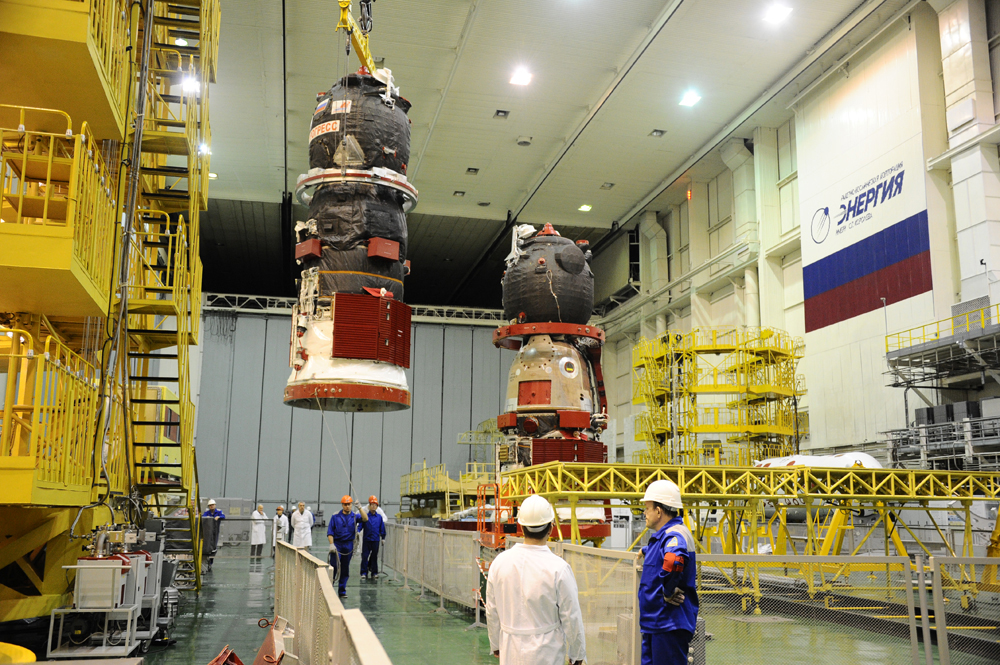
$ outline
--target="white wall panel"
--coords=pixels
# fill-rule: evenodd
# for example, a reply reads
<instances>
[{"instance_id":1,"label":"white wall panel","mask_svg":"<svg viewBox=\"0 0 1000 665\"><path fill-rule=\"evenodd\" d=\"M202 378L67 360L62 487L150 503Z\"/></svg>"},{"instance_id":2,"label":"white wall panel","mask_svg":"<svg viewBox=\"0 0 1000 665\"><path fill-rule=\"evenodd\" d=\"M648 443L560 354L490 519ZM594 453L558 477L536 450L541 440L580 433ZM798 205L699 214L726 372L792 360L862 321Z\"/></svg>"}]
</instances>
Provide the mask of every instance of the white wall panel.
<instances>
[{"instance_id":1,"label":"white wall panel","mask_svg":"<svg viewBox=\"0 0 1000 665\"><path fill-rule=\"evenodd\" d=\"M288 364L290 319L282 317L267 318L266 339L263 351L264 378L260 404L260 423L257 468L256 494L259 500L282 502L287 499L289 459L288 448L290 439L293 410L282 402L283 391L290 372ZM214 379L206 373L206 388L214 383Z\"/></svg>"},{"instance_id":2,"label":"white wall panel","mask_svg":"<svg viewBox=\"0 0 1000 665\"><path fill-rule=\"evenodd\" d=\"M198 430L196 445L201 493L207 495L218 494L223 490L226 453L225 447L229 428L229 406L231 391L234 342L233 336L237 321L232 317L213 317L204 322L203 342L205 347L202 368L204 379L197 412Z\"/></svg>"},{"instance_id":3,"label":"white wall panel","mask_svg":"<svg viewBox=\"0 0 1000 665\"><path fill-rule=\"evenodd\" d=\"M229 415L229 427L225 444L224 495L231 497L254 498L242 494L256 489L260 436L262 388L264 355L260 352L265 345L266 320L259 317L240 317L237 322L234 340L234 348ZM249 447L251 454L247 454Z\"/></svg>"},{"instance_id":4,"label":"white wall panel","mask_svg":"<svg viewBox=\"0 0 1000 665\"><path fill-rule=\"evenodd\" d=\"M320 457L321 442L323 425L322 414L318 411L297 408L293 410L290 447L289 448L289 471L286 491L290 502L304 501L315 508L319 497L319 481L322 469L325 474L330 465Z\"/></svg>"},{"instance_id":5,"label":"white wall panel","mask_svg":"<svg viewBox=\"0 0 1000 665\"><path fill-rule=\"evenodd\" d=\"M463 471L469 456L468 446L457 446L457 436L475 426L471 419L471 413L473 358L473 331L472 327L449 326L444 329L443 396L441 415L441 459L453 475Z\"/></svg>"},{"instance_id":6,"label":"white wall panel","mask_svg":"<svg viewBox=\"0 0 1000 665\"><path fill-rule=\"evenodd\" d=\"M247 315L238 318L209 314L203 324L204 337L203 384L199 407L197 447L201 487L203 496L238 496L263 502L270 515L275 504L302 500L328 514L339 508L340 496L349 492L362 500L375 493L390 514L398 510L400 477L425 456L429 465L439 464L443 456L453 477L463 470L471 450L456 443L457 435L502 412L509 366L516 353L496 349L492 343L492 328L415 324L411 333L412 367L406 371L413 398L411 409L383 414L349 414L295 409L285 406L281 398L288 376L288 317Z\"/></svg>"},{"instance_id":7,"label":"white wall panel","mask_svg":"<svg viewBox=\"0 0 1000 665\"><path fill-rule=\"evenodd\" d=\"M353 496L365 503L368 497L373 494L380 496L383 436L383 413L358 413L353 415L353 430L351 438L351 462L350 467Z\"/></svg>"},{"instance_id":8,"label":"white wall panel","mask_svg":"<svg viewBox=\"0 0 1000 665\"><path fill-rule=\"evenodd\" d=\"M413 409L407 409L383 414L383 427L381 453L380 499L388 514L392 514L400 503L400 477L410 470L412 439ZM411 368L406 370L407 386L414 387L414 375L411 361ZM416 328L411 329L411 351L415 345Z\"/></svg>"},{"instance_id":9,"label":"white wall panel","mask_svg":"<svg viewBox=\"0 0 1000 665\"><path fill-rule=\"evenodd\" d=\"M472 352L471 427L475 428L482 422L488 419L495 419L502 411L497 409L498 399L502 399L506 386L507 371L510 365L502 366L502 354L492 343L492 329L478 327L473 329Z\"/></svg>"},{"instance_id":10,"label":"white wall panel","mask_svg":"<svg viewBox=\"0 0 1000 665\"><path fill-rule=\"evenodd\" d=\"M442 375L444 334L444 325L414 325L416 335L411 354L415 383L411 385L413 420L411 457L412 463L419 463L426 459L427 465L432 466L440 463L441 459Z\"/></svg>"}]
</instances>

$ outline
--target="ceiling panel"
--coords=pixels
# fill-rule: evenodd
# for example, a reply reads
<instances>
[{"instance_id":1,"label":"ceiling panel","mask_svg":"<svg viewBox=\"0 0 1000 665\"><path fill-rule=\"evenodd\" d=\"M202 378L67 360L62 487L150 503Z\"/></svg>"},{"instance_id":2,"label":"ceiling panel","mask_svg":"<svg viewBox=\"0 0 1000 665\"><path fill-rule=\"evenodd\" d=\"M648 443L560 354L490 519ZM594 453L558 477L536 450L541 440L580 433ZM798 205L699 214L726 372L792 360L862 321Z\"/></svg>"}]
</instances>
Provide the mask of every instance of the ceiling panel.
<instances>
[{"instance_id":1,"label":"ceiling panel","mask_svg":"<svg viewBox=\"0 0 1000 665\"><path fill-rule=\"evenodd\" d=\"M686 164L860 5L857 0L796 3L787 22L773 27L761 21L765 2L738 0L683 0L654 38L650 30L677 0L631 0L628 4L581 0L476 0L396 0L374 4L373 54L391 68L403 95L412 103L410 177L420 192L420 203L410 218L412 273L406 300L431 304L447 301L459 283L467 282L453 300L466 304L497 303L506 243L502 241L476 274L469 274L502 228L509 210L521 212L517 221L539 225L550 221L565 233L587 234L592 243ZM345 36L335 31L339 10L332 0L285 1L284 42L282 28L282 0L224 1L218 84L212 86L213 169L220 177L211 184L212 207L205 215L203 255L219 264L205 270L217 284L264 293L288 288L278 201L284 188L293 189L297 176L308 169L307 136L317 94L358 66L356 56L344 53ZM651 204L657 210L683 195L686 180L720 168L716 152ZM520 65L534 74L529 86L511 86L509 76ZM678 100L687 88L696 88L703 98L695 108L679 107ZM277 283L260 287L256 277L236 278L248 265ZM613 90L611 86L647 38L653 39ZM785 103L770 108L770 122L789 117ZM507 120L494 119L496 109L511 111ZM883 7L892 12L903 0L888 0ZM668 132L661 139L648 136L654 127ZM517 146L518 136L532 137L528 147ZM580 127L584 128L561 159L561 155Z\"/></svg>"}]
</instances>

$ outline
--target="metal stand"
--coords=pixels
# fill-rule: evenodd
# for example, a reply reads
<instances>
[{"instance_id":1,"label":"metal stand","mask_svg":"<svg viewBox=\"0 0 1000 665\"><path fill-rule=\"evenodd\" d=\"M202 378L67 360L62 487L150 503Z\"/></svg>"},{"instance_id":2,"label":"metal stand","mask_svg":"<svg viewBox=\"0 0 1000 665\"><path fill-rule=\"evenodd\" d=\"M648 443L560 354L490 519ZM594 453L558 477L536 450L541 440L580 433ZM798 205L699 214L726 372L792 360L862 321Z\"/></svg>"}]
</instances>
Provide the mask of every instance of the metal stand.
<instances>
[{"instance_id":1,"label":"metal stand","mask_svg":"<svg viewBox=\"0 0 1000 665\"><path fill-rule=\"evenodd\" d=\"M92 658L127 657L140 645L136 637L136 621L139 610L139 605L128 605L115 608L91 608L81 609L61 608L52 611L47 648L47 658ZM101 641L100 646L74 645L68 642L62 642L65 618L70 614L96 614L103 614ZM123 619L127 626L121 636L121 643L117 644L110 641L111 634L109 624ZM53 636L58 622L57 642L53 648Z\"/></svg>"},{"instance_id":2,"label":"metal stand","mask_svg":"<svg viewBox=\"0 0 1000 665\"><path fill-rule=\"evenodd\" d=\"M486 627L486 624L480 621L480 600L481 602L480 594L478 589L473 589L472 593L475 607L475 616L476 618L474 623L466 628L466 631L478 628Z\"/></svg>"}]
</instances>

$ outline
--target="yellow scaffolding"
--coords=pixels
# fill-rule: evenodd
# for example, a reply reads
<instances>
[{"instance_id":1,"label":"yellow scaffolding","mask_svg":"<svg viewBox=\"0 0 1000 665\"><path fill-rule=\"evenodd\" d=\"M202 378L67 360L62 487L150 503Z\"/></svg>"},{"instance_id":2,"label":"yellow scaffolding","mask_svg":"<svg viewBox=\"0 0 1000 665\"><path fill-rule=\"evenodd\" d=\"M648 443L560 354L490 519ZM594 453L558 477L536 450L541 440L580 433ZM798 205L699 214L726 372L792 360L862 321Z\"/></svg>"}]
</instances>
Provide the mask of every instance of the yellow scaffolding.
<instances>
[{"instance_id":1,"label":"yellow scaffolding","mask_svg":"<svg viewBox=\"0 0 1000 665\"><path fill-rule=\"evenodd\" d=\"M428 467L425 460L421 463L414 463L411 468L411 472L401 477L400 498L409 499L409 507L396 517L420 517L449 519L453 513L475 505L477 489L480 485L493 482L495 464L479 462L466 463L464 472L460 474L457 480L449 476L445 464Z\"/></svg>"},{"instance_id":2,"label":"yellow scaffolding","mask_svg":"<svg viewBox=\"0 0 1000 665\"><path fill-rule=\"evenodd\" d=\"M15 562L35 588L29 596L0 582L0 621L41 616L68 602L72 581L60 567L83 553L81 536L115 512L118 523L124 520L122 497L145 499L152 513L166 520L169 555L179 560L177 581L191 588L200 588L200 518L188 347L197 342L201 291L199 212L207 207L211 145L208 84L216 79L220 16L219 0L156 1L148 16L140 3L111 0L36 3L23 0L0 0L0 78L6 82L0 94L0 324L0 523L17 526L6 535L18 544L0 543L0 569ZM139 183L134 210L125 208L132 175ZM141 124L135 106L141 89L147 99ZM151 45L147 68L140 65L146 36ZM38 67L43 50L59 67ZM131 146L139 146L138 158L127 164ZM119 340L115 356L108 352L108 340ZM70 116L85 120L77 131Z\"/></svg>"},{"instance_id":3,"label":"yellow scaffolding","mask_svg":"<svg viewBox=\"0 0 1000 665\"><path fill-rule=\"evenodd\" d=\"M769 328L728 327L693 330L687 333L669 331L652 340L640 340L633 350L633 404L646 404L647 410L636 418L636 438L647 442L647 448L636 454L635 462L694 464L728 464L747 465L760 458L787 455L794 451L797 428L796 400L803 392L801 377L796 375L797 362L802 356L802 342L781 331Z\"/></svg>"}]
</instances>

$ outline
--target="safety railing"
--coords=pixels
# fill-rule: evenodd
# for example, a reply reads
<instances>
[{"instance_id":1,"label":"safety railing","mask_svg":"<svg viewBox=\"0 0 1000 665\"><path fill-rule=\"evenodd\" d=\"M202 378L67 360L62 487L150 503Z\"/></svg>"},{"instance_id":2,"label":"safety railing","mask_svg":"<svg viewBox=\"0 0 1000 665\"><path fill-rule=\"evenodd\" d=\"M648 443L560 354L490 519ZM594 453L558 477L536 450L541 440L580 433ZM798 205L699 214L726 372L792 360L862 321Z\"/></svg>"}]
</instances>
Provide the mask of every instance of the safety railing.
<instances>
[{"instance_id":1,"label":"safety railing","mask_svg":"<svg viewBox=\"0 0 1000 665\"><path fill-rule=\"evenodd\" d=\"M221 14L220 0L202 0L200 13L201 23L201 34L200 38L201 50L201 66L205 80L214 83L216 82Z\"/></svg>"},{"instance_id":2,"label":"safety railing","mask_svg":"<svg viewBox=\"0 0 1000 665\"><path fill-rule=\"evenodd\" d=\"M106 292L113 260L113 235L115 231L115 193L98 145L85 122L79 134L72 135L69 116L61 112L38 109L21 109L22 127L0 128L0 197L0 217L5 223L5 232L46 237L66 232L73 238L73 254L96 288ZM63 134L28 130L23 124L24 110L63 116L67 122L67 133Z\"/></svg>"},{"instance_id":3,"label":"safety railing","mask_svg":"<svg viewBox=\"0 0 1000 665\"><path fill-rule=\"evenodd\" d=\"M695 641L702 655L693 662L769 662L777 655L806 651L822 654L821 662L846 665L857 663L862 653L866 662L921 663L918 603L909 558L880 556L838 557L769 555L699 555L696 573L699 614L713 639ZM643 561L642 553L586 547L551 541L548 546L571 565L577 583L584 626L588 661L637 665L641 659L638 613L638 592ZM480 603L479 547L472 533L388 524L384 563L408 586L420 588L470 608ZM960 601L956 595L949 603L957 611ZM508 536L507 548L522 540ZM952 594L969 592L967 583L963 590L953 589ZM997 611L994 604L980 614ZM987 602L980 589L979 603ZM962 579L956 571L950 578Z\"/></svg>"},{"instance_id":4,"label":"safety railing","mask_svg":"<svg viewBox=\"0 0 1000 665\"><path fill-rule=\"evenodd\" d=\"M403 577L407 586L414 585L438 595L442 603L445 599L473 609L478 605L480 592L479 545L477 532L429 528L395 524L387 524L383 565Z\"/></svg>"},{"instance_id":5,"label":"safety railing","mask_svg":"<svg viewBox=\"0 0 1000 665\"><path fill-rule=\"evenodd\" d=\"M929 619L923 622L924 630L929 631L931 622L936 635L937 652L941 665L988 662L1000 659L1000 581L997 573L999 561L995 558L954 558L931 557L929 562L932 605L921 607L922 615Z\"/></svg>"},{"instance_id":6,"label":"safety railing","mask_svg":"<svg viewBox=\"0 0 1000 665\"><path fill-rule=\"evenodd\" d=\"M402 476L400 488L401 496L408 496L416 494L435 492L442 492L450 489L454 482L448 476L445 463L429 467L417 468L419 464L415 463L413 472Z\"/></svg>"},{"instance_id":7,"label":"safety railing","mask_svg":"<svg viewBox=\"0 0 1000 665\"><path fill-rule=\"evenodd\" d=\"M297 549L284 542L278 542L275 554L275 613L287 620L294 631L293 640L286 640L286 651L304 665L331 665L345 663L360 665L391 665L389 658L360 610L344 608L340 602L332 583L333 568L301 549Z\"/></svg>"},{"instance_id":8,"label":"safety railing","mask_svg":"<svg viewBox=\"0 0 1000 665\"><path fill-rule=\"evenodd\" d=\"M19 487L26 491L17 496L14 503L58 503L60 497L72 503L88 502L95 461L94 429L98 399L97 370L53 337L47 337L41 353L36 352L36 342L28 331L0 326L0 408L0 469L31 477L19 483L12 483L11 488Z\"/></svg>"},{"instance_id":9,"label":"safety railing","mask_svg":"<svg viewBox=\"0 0 1000 665\"><path fill-rule=\"evenodd\" d=\"M208 90L198 79L197 71L191 60L177 69L150 69L147 84L147 94L149 98L149 111L145 117L143 136L143 152L189 156L189 172L193 166L192 162L197 151L199 136L199 115L201 102L200 95Z\"/></svg>"},{"instance_id":10,"label":"safety railing","mask_svg":"<svg viewBox=\"0 0 1000 665\"><path fill-rule=\"evenodd\" d=\"M125 0L90 0L89 25L89 39L97 55L105 81L111 94L113 104L120 115L124 115L125 102L129 91L129 78L130 68L127 48L130 46L129 28L130 30L129 11L130 4Z\"/></svg>"},{"instance_id":11,"label":"safety railing","mask_svg":"<svg viewBox=\"0 0 1000 665\"><path fill-rule=\"evenodd\" d=\"M996 325L1000 320L1000 303L989 307L979 309L898 332L886 335L886 353L897 351L949 337L956 335L970 335L983 334L987 327Z\"/></svg>"}]
</instances>

